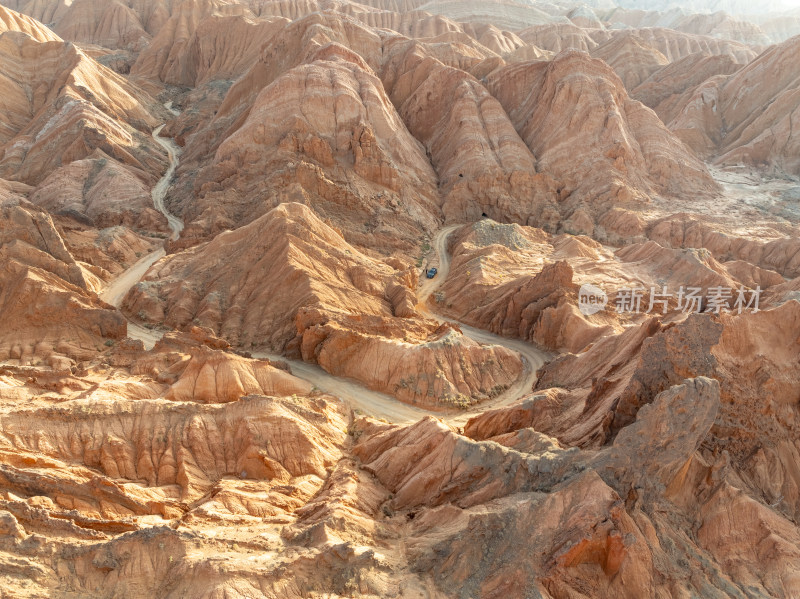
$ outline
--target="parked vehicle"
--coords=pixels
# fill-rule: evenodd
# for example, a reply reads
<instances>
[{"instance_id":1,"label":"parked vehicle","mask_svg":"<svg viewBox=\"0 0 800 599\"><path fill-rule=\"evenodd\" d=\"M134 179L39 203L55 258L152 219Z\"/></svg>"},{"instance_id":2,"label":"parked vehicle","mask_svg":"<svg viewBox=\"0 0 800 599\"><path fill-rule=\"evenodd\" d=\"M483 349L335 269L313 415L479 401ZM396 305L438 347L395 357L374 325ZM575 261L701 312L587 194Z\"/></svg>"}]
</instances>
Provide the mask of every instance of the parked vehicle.
<instances>
[{"instance_id":1,"label":"parked vehicle","mask_svg":"<svg viewBox=\"0 0 800 599\"><path fill-rule=\"evenodd\" d=\"M433 267L433 268L428 269L426 273L426 278L431 279L435 277L438 271L437 268Z\"/></svg>"}]
</instances>

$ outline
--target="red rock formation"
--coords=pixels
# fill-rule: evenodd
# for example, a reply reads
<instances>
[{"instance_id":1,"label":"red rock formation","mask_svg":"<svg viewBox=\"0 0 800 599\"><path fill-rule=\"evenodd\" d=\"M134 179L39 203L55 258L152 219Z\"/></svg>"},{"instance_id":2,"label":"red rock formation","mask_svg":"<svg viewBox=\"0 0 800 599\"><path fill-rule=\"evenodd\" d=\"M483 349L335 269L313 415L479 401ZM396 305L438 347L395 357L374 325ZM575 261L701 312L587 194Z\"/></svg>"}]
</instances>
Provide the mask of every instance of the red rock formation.
<instances>
[{"instance_id":1,"label":"red rock formation","mask_svg":"<svg viewBox=\"0 0 800 599\"><path fill-rule=\"evenodd\" d=\"M73 45L59 42L37 42L25 34L8 32L0 37L0 61L3 65L3 83L6 120L0 135L3 153L0 159L0 176L33 184L40 182L55 168L90 155L97 148L122 163L144 171L158 172L162 165L161 149L149 138L150 130L157 122L148 110L153 108L153 100L145 93L135 88L122 78L89 58Z\"/></svg>"},{"instance_id":2,"label":"red rock formation","mask_svg":"<svg viewBox=\"0 0 800 599\"><path fill-rule=\"evenodd\" d=\"M718 75L729 75L743 66L728 55L707 56L702 53L695 53L674 62L656 71L632 90L631 96L654 109L664 123L670 123L680 108L683 100L683 94L709 79Z\"/></svg>"},{"instance_id":3,"label":"red rock formation","mask_svg":"<svg viewBox=\"0 0 800 599\"><path fill-rule=\"evenodd\" d=\"M349 0L3 0L12 10L0 9L0 531L0 594L17 597L384 597L577 599L587 597L793 597L800 592L800 476L798 472L800 288L796 191L789 180L755 186L756 175L717 170L723 191L681 139L709 159L795 172L796 39L762 54L730 38L758 41L759 29L722 14L704 16L497 1ZM672 302L650 314L615 311L622 287L762 287L761 311L685 314ZM151 130L167 119L164 131L185 150L164 200L187 224L181 239L164 244L165 223L149 196L166 162ZM582 315L577 291L586 282L608 290L609 306L595 314ZM148 264L153 266L124 300L129 322L96 294L127 287ZM251 357L253 348L282 352L286 359ZM422 265L440 267L436 278L418 281ZM542 355L530 341L555 353L536 374ZM363 410L396 422L355 416Z\"/></svg>"},{"instance_id":4,"label":"red rock formation","mask_svg":"<svg viewBox=\"0 0 800 599\"><path fill-rule=\"evenodd\" d=\"M39 22L27 16L6 8L0 5L0 32L11 31L16 31L25 33L37 41L41 42L56 41L60 41L60 38L56 34Z\"/></svg>"},{"instance_id":5,"label":"red rock formation","mask_svg":"<svg viewBox=\"0 0 800 599\"><path fill-rule=\"evenodd\" d=\"M140 21L135 11L126 4L113 0L109 2L99 2L95 0L74 0L67 11L58 20L54 29L65 40L94 44L108 48L123 48L140 51L150 41L150 37Z\"/></svg>"},{"instance_id":6,"label":"red rock formation","mask_svg":"<svg viewBox=\"0 0 800 599\"><path fill-rule=\"evenodd\" d=\"M38 211L24 200L8 199L0 207L0 254L3 266L0 276L0 311L3 315L0 331L0 357L18 364L46 364L58 369L69 369L72 359L85 359L100 350L105 340L117 339L125 335L126 323L119 313L97 298L91 290L94 286L93 276L73 259L48 214Z\"/></svg>"},{"instance_id":7,"label":"red rock formation","mask_svg":"<svg viewBox=\"0 0 800 599\"><path fill-rule=\"evenodd\" d=\"M703 248L709 251L718 261L743 260L753 265L775 271L789 277L800 276L800 243L797 239L790 237L774 239L769 241L733 236L717 231L706 222L683 214L657 220L647 232L648 237L664 245L681 248Z\"/></svg>"},{"instance_id":8,"label":"red rock formation","mask_svg":"<svg viewBox=\"0 0 800 599\"><path fill-rule=\"evenodd\" d=\"M155 78L165 82L180 83L183 75L181 68L187 59L180 58L187 53L187 47L190 47L197 29L207 16L227 16L240 15L249 16L253 14L242 4L224 2L220 0L189 0L184 2L176 3L175 9L159 29L154 38L140 54L131 70L132 74Z\"/></svg>"},{"instance_id":9,"label":"red rock formation","mask_svg":"<svg viewBox=\"0 0 800 599\"><path fill-rule=\"evenodd\" d=\"M91 157L73 162L50 173L30 196L31 202L55 214L68 214L84 219L101 228L118 225L164 232L168 231L166 218L154 208L149 182L153 179L140 171L132 172L100 151L96 151Z\"/></svg>"},{"instance_id":10,"label":"red rock formation","mask_svg":"<svg viewBox=\"0 0 800 599\"><path fill-rule=\"evenodd\" d=\"M650 110L629 98L616 74L600 61L591 59L585 54L573 51L561 54L550 63L542 62L508 66L493 73L489 78L489 89L503 104L518 132L539 161L537 167L563 184L560 197L570 197L562 207L576 208L585 203L591 214L612 206L644 201L658 194L688 197L715 191L716 187L705 166L665 128ZM573 232L590 232L582 227Z\"/></svg>"},{"instance_id":11,"label":"red rock formation","mask_svg":"<svg viewBox=\"0 0 800 599\"><path fill-rule=\"evenodd\" d=\"M456 222L479 219L482 213L500 221L510 221L553 228L557 213L554 200L557 183L549 177L537 173L536 160L517 135L502 107L477 80L456 68L445 66L430 56L414 42L392 48L392 56L384 70L383 79L393 101L412 134L424 143L438 174L440 188L444 198L443 210L447 218Z\"/></svg>"},{"instance_id":12,"label":"red rock formation","mask_svg":"<svg viewBox=\"0 0 800 599\"><path fill-rule=\"evenodd\" d=\"M712 79L685 95L680 111L669 124L670 128L680 133L687 143L706 155L716 155L721 164L748 164L767 167L795 174L800 173L800 165L797 160L797 135L791 122L800 102L797 90L800 82L796 72L789 67L800 48L800 39L794 38L770 48L746 66L729 77ZM766 77L767 72L775 75Z\"/></svg>"},{"instance_id":13,"label":"red rock formation","mask_svg":"<svg viewBox=\"0 0 800 599\"><path fill-rule=\"evenodd\" d=\"M517 354L498 346L483 347L463 337L459 332L418 316L414 310L416 271L406 265L397 269L360 253L300 204L283 204L249 225L216 237L212 242L159 262L125 300L125 312L154 324L164 322L173 327L185 328L194 323L207 327L239 346L272 348L297 352L304 360L319 363L326 371L363 381L368 387L393 394L404 401L434 406L467 404L496 395L516 380L523 369ZM464 358L455 366L452 360L457 353ZM187 280L193 290L187 294Z\"/></svg>"},{"instance_id":14,"label":"red rock formation","mask_svg":"<svg viewBox=\"0 0 800 599\"><path fill-rule=\"evenodd\" d=\"M157 78L171 84L196 87L213 79L232 79L244 72L257 60L262 45L277 30L277 25L271 21L255 21L243 15L228 15L226 10L220 14L214 10L190 28L190 37L178 43L174 40L157 40L143 52L130 70L134 76ZM161 63L165 49L158 50L160 43L172 45L165 65Z\"/></svg>"},{"instance_id":15,"label":"red rock formation","mask_svg":"<svg viewBox=\"0 0 800 599\"><path fill-rule=\"evenodd\" d=\"M654 73L669 63L666 56L648 44L635 33L624 32L617 35L591 51L591 55L602 60L611 66L620 78L626 89L630 92Z\"/></svg>"},{"instance_id":16,"label":"red rock formation","mask_svg":"<svg viewBox=\"0 0 800 599\"><path fill-rule=\"evenodd\" d=\"M379 238L386 249L403 245L410 254L418 242L420 230L433 230L438 214L438 199L435 192L435 176L420 145L405 128L377 78L357 55L336 43L321 48L315 43L317 53L309 57L309 63L288 71L262 90L252 106L232 105L234 94L268 68L262 60L230 91L217 116L221 125L232 109L244 118L217 148L212 161L197 174L194 184L199 196L185 215L190 222L183 237L199 236L246 223L282 201L310 202L319 214L337 224L350 241L358 244ZM337 22L343 35L353 32L354 24ZM231 195L232 176L238 179L241 192ZM287 60L283 51L263 60ZM307 116L298 118L295 110L299 102ZM312 32L316 16L304 23ZM187 153L190 161L196 156L199 148ZM355 35L363 31L355 27Z\"/></svg>"}]
</instances>

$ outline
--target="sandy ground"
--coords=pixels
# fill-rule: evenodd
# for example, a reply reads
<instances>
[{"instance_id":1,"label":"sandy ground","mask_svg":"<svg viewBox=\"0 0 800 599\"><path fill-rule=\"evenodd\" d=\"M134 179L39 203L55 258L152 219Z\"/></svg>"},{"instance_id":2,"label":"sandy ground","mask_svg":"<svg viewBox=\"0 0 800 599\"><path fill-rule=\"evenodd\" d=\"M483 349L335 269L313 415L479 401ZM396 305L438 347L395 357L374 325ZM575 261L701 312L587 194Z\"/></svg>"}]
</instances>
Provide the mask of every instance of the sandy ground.
<instances>
[{"instance_id":1,"label":"sandy ground","mask_svg":"<svg viewBox=\"0 0 800 599\"><path fill-rule=\"evenodd\" d=\"M179 162L180 149L172 139L159 137L159 135L164 126L163 124L154 130L152 135L155 141L167 151L169 158L169 167L163 176L152 190L152 196L154 207L160 211L167 219L172 232L171 237L172 240L177 240L180 233L183 229L184 225L182 220L176 216L168 212L164 202L166 195Z\"/></svg>"},{"instance_id":2,"label":"sandy ground","mask_svg":"<svg viewBox=\"0 0 800 599\"><path fill-rule=\"evenodd\" d=\"M657 201L648 209L643 209L642 214L648 221L683 212L696 215L702 220L712 222L717 230L736 236L764 240L783 238L789 235L800 233L800 179L788 175L780 176L768 176L748 167L736 167L720 168L709 165L709 171L721 188L721 193L712 199L700 198L674 198L661 202Z\"/></svg>"},{"instance_id":3,"label":"sandy ground","mask_svg":"<svg viewBox=\"0 0 800 599\"><path fill-rule=\"evenodd\" d=\"M165 250L161 248L143 257L131 267L121 273L108 284L100 294L100 298L104 301L116 307L120 307L124 298L127 293L144 275L150 267L158 260L165 255Z\"/></svg>"}]
</instances>

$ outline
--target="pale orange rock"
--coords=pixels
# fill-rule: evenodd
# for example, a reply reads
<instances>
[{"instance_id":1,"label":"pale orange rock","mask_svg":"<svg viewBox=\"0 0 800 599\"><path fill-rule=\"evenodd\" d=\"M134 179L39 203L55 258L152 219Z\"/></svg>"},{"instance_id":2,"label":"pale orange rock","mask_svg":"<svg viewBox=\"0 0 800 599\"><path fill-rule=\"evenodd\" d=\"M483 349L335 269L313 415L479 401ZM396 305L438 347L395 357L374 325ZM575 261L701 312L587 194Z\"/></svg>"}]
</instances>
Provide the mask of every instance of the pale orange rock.
<instances>
[{"instance_id":1,"label":"pale orange rock","mask_svg":"<svg viewBox=\"0 0 800 599\"><path fill-rule=\"evenodd\" d=\"M99 228L121 225L165 233L168 229L165 217L153 207L151 192L153 178L139 171L132 171L98 150L83 160L77 160L52 172L36 189L30 196L31 202L55 214L65 214L84 219Z\"/></svg>"},{"instance_id":2,"label":"pale orange rock","mask_svg":"<svg viewBox=\"0 0 800 599\"><path fill-rule=\"evenodd\" d=\"M457 222L488 216L496 220L532 224L552 229L557 218L556 195L557 182L539 172L535 157L517 135L503 108L476 79L455 68L445 66L416 45L410 43L393 49L392 58L384 69L383 80L411 133L424 142L438 175L443 201L443 211L447 219ZM485 153L481 148L493 148Z\"/></svg>"},{"instance_id":3,"label":"pale orange rock","mask_svg":"<svg viewBox=\"0 0 800 599\"><path fill-rule=\"evenodd\" d=\"M271 365L267 361L251 360L234 357L224 353L205 348L200 348L191 351L190 357L179 377L166 394L165 398L180 401L195 401L203 403L223 403L236 400L247 395L289 396L298 394L307 395L313 389L311 384L296 378L290 374Z\"/></svg>"},{"instance_id":4,"label":"pale orange rock","mask_svg":"<svg viewBox=\"0 0 800 599\"><path fill-rule=\"evenodd\" d=\"M121 315L99 299L92 291L94 284L93 277L71 255L49 216L21 200L8 199L0 207L0 253L3 265L0 304L4 316L0 330L0 355L21 364L47 364L60 369L71 367L70 359L84 359L101 349L104 341L124 337L127 325Z\"/></svg>"},{"instance_id":5,"label":"pale orange rock","mask_svg":"<svg viewBox=\"0 0 800 599\"><path fill-rule=\"evenodd\" d=\"M297 204L283 204L249 225L218 236L209 243L159 262L125 299L125 312L153 323L165 322L180 329L197 322L239 346L265 347L297 354L334 374L356 379L373 389L391 394L404 401L440 408L466 405L496 396L517 380L523 369L518 354L499 346L484 347L464 337L459 331L418 316L415 310L417 270L394 261L398 268L363 255L322 222L307 207ZM192 281L197 293L186 294L186 281ZM467 359L452 361L456 354Z\"/></svg>"},{"instance_id":6,"label":"pale orange rock","mask_svg":"<svg viewBox=\"0 0 800 599\"><path fill-rule=\"evenodd\" d=\"M310 63L291 69L262 90L246 114L247 118L216 150L212 160L194 180L200 196L185 215L190 222L183 237L212 233L248 222L282 201L299 201L313 205L318 214L334 221L356 245L380 238L384 248L404 247L411 252L421 231L435 229L439 213L434 173L419 142L410 135L383 89L382 84L357 54L334 42L318 50ZM232 175L240 181L241 192L232 197L230 185ZM231 89L219 113L225 112L235 88ZM250 71L254 74L265 67L260 62ZM297 105L305 116L297 118ZM249 74L238 83L244 86Z\"/></svg>"},{"instance_id":7,"label":"pale orange rock","mask_svg":"<svg viewBox=\"0 0 800 599\"><path fill-rule=\"evenodd\" d=\"M797 366L800 355L800 259L795 187L790 180L760 180L752 168L765 167L777 175L795 172L796 39L765 49L744 44L790 33L793 15L763 27L723 14L524 4L510 0L296 0L4 0L0 20L0 589L13 597L277 597L584 598L792 596L800 592ZM672 301L665 312L627 314L614 309L622 287L762 287L761 311L683 314ZM167 161L151 130L166 121L163 132L183 148L174 180L164 182L166 208L187 223L181 239L164 243L165 221L150 195ZM580 312L577 291L588 282L609 291L609 306L594 315ZM117 276L133 285L121 314L96 296ZM137 285L129 268L144 257L152 267ZM699 156L738 168L707 170ZM421 269L434 265L438 276L420 281Z\"/></svg>"},{"instance_id":8,"label":"pale orange rock","mask_svg":"<svg viewBox=\"0 0 800 599\"><path fill-rule=\"evenodd\" d=\"M39 42L22 33L9 32L0 36L0 62L3 66L3 98L5 125L0 133L0 142L3 152L0 162L0 175L31 184L38 184L53 170L72 161L85 158L98 149L124 164L145 171L158 172L163 166L162 150L150 138L150 131L157 122L148 109L153 109L153 100L117 74L97 63L73 45L55 41Z\"/></svg>"},{"instance_id":9,"label":"pale orange rock","mask_svg":"<svg viewBox=\"0 0 800 599\"><path fill-rule=\"evenodd\" d=\"M108 48L123 48L140 51L151 40L133 8L125 3L113 0L109 2L99 2L95 0L74 0L66 11L57 22L53 30L66 40L94 44Z\"/></svg>"},{"instance_id":10,"label":"pale orange rock","mask_svg":"<svg viewBox=\"0 0 800 599\"><path fill-rule=\"evenodd\" d=\"M4 6L0 6L0 32L11 31L23 32L29 35L38 42L57 41L61 39L52 31L36 20L18 12L9 9Z\"/></svg>"},{"instance_id":11,"label":"pale orange rock","mask_svg":"<svg viewBox=\"0 0 800 599\"><path fill-rule=\"evenodd\" d=\"M794 174L800 173L800 165L797 161L797 134L791 123L792 115L797 109L799 100L797 91L800 80L795 71L787 67L797 54L800 43L796 37L781 44L772 46L745 67L728 76L711 79L684 95L680 108L668 125L686 139L687 143L705 155L716 157L720 164L748 164ZM767 78L766 73L776 74Z\"/></svg>"},{"instance_id":12,"label":"pale orange rock","mask_svg":"<svg viewBox=\"0 0 800 599\"><path fill-rule=\"evenodd\" d=\"M659 195L688 197L712 193L718 189L704 164L670 132L649 109L629 97L617 75L604 63L580 52L566 51L551 61L512 65L492 73L487 86L505 108L521 137L538 159L537 168L561 182L560 198L569 197L562 205L575 209L584 205L591 215L613 206L634 205Z\"/></svg>"}]
</instances>

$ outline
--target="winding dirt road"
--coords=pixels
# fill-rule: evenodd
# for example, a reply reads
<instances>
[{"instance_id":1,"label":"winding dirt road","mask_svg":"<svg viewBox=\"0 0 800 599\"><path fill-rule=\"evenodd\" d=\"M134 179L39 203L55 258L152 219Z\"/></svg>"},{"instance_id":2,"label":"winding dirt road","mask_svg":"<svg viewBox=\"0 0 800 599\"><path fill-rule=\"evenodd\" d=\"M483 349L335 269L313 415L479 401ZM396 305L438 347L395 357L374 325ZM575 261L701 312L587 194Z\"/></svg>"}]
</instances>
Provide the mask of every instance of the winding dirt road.
<instances>
[{"instance_id":1,"label":"winding dirt road","mask_svg":"<svg viewBox=\"0 0 800 599\"><path fill-rule=\"evenodd\" d=\"M457 325L466 336L484 345L500 345L517 352L522 356L525 367L524 373L513 385L497 398L482 404L475 409L447 418L448 422L457 423L464 422L477 413L511 404L530 392L537 379L536 371L551 358L550 354L531 344L522 340L505 338L484 330L475 328L457 321L429 312L430 316L441 322L449 322ZM450 272L450 256L447 248L449 237L461 225L451 225L438 231L434 237L432 246L437 258L432 262L438 261L437 274L433 279L423 279L418 294L421 308L427 310L428 300L445 282Z\"/></svg>"},{"instance_id":2,"label":"winding dirt road","mask_svg":"<svg viewBox=\"0 0 800 599\"><path fill-rule=\"evenodd\" d=\"M430 265L437 265L438 273L434 279L423 279L418 292L419 308L426 311L429 316L439 321L456 324L465 335L478 342L488 345L500 345L517 352L522 356L526 369L516 383L495 399L485 402L471 410L447 414L425 410L401 402L390 396L370 390L355 381L334 377L316 365L294 360L288 360L281 356L264 353L254 353L253 357L286 361L294 374L310 382L323 391L339 396L349 402L352 407L372 416L396 423L414 422L427 415L438 417L454 426L463 426L468 419L484 411L512 404L525 395L529 394L536 381L536 371L550 358L549 354L531 344L521 340L508 339L432 313L427 309L427 300L445 281L450 271L450 257L446 247L449 237L460 225L453 225L442 229L434 236L433 245L436 257L430 261Z\"/></svg>"},{"instance_id":3,"label":"winding dirt road","mask_svg":"<svg viewBox=\"0 0 800 599\"><path fill-rule=\"evenodd\" d=\"M390 396L368 389L358 382L331 375L317 365L266 353L253 353L253 357L288 362L294 375L306 380L319 389L345 399L355 409L369 415L396 423L414 422L427 415L439 417L453 425L463 425L471 417L486 410L510 404L529 393L536 380L536 371L549 358L548 354L530 344L520 340L507 339L435 314L428 310L427 301L441 286L447 278L450 268L450 259L447 249L448 238L459 226L453 225L442 229L434 236L433 245L435 256L431 263L439 268L435 279L423 279L418 292L420 308L439 321L456 323L465 335L482 344L503 346L519 353L525 364L524 373L515 384L498 397L472 410L449 414L433 412L405 404ZM184 225L182 221L166 209L164 201L179 160L180 150L173 140L159 136L164 124L153 130L153 139L167 151L170 163L168 169L152 190L153 205L168 219L172 240L177 239ZM101 294L101 299L119 308L128 291L137 284L152 265L166 254L163 247L144 257L112 281ZM151 330L128 321L128 337L142 341L148 350L164 335L161 331ZM176 113L168 104L166 108Z\"/></svg>"},{"instance_id":4,"label":"winding dirt road","mask_svg":"<svg viewBox=\"0 0 800 599\"><path fill-rule=\"evenodd\" d=\"M169 165L166 172L153 188L151 194L154 206L166 217L171 232L170 239L176 240L184 226L182 221L166 209L164 201L179 161L180 149L172 139L159 137L163 124L152 132L153 139L166 150L169 160ZM110 282L100 295L101 299L119 309L125 296L132 287L137 284L152 265L166 254L165 249L161 247L142 258ZM152 348L162 334L128 321L128 337L142 340L147 349ZM167 108L172 111L170 102Z\"/></svg>"},{"instance_id":5,"label":"winding dirt road","mask_svg":"<svg viewBox=\"0 0 800 599\"><path fill-rule=\"evenodd\" d=\"M174 241L178 239L180 233L184 227L183 221L179 218L168 211L165 206L164 202L166 195L179 162L180 149L172 139L160 137L160 133L164 126L163 124L154 130L152 135L155 141L167 151L169 159L169 167L165 173L152 190L152 196L154 207L162 213L167 220L172 233L170 239Z\"/></svg>"}]
</instances>

